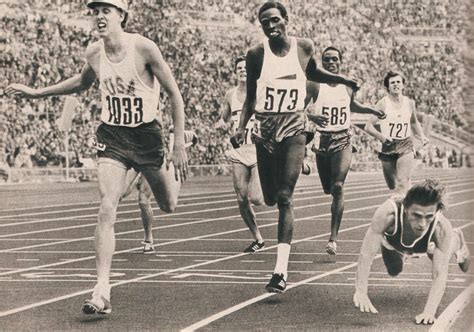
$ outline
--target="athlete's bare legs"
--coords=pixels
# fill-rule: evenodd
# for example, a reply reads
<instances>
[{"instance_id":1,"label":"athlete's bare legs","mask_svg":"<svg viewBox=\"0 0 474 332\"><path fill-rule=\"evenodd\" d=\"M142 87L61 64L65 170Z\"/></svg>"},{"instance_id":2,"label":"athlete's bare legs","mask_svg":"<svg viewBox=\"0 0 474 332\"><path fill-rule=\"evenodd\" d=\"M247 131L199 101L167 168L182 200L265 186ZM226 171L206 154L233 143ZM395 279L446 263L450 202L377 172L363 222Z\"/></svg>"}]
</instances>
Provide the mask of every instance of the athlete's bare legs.
<instances>
[{"instance_id":1,"label":"athlete's bare legs","mask_svg":"<svg viewBox=\"0 0 474 332\"><path fill-rule=\"evenodd\" d=\"M139 183L139 187L138 200L144 231L144 242L148 243L153 244L152 224L154 216L153 211L151 205L151 200L152 194L151 189L147 183L146 179L142 178Z\"/></svg>"},{"instance_id":2,"label":"athlete's bare legs","mask_svg":"<svg viewBox=\"0 0 474 332\"><path fill-rule=\"evenodd\" d=\"M146 168L141 171L148 183L161 210L168 213L173 212L177 205L178 197L181 185L181 181L175 179L174 171L174 167L171 162L167 167L165 161L161 168L155 167Z\"/></svg>"},{"instance_id":3,"label":"athlete's bare legs","mask_svg":"<svg viewBox=\"0 0 474 332\"><path fill-rule=\"evenodd\" d=\"M116 218L117 207L122 194L127 171L125 167L117 161L103 158L98 165L98 172L100 199L101 200L98 216L98 222L95 232L95 244L96 262L98 282L95 291L95 295L101 295L110 301L110 295L109 276L111 267L112 257L115 251L115 239L114 226Z\"/></svg>"},{"instance_id":4,"label":"athlete's bare legs","mask_svg":"<svg viewBox=\"0 0 474 332\"><path fill-rule=\"evenodd\" d=\"M405 195L408 190L411 186L411 179L412 175L415 165L415 159L413 153L406 153L399 157L396 165L397 169L396 176L396 187L395 189L398 194Z\"/></svg>"},{"instance_id":5,"label":"athlete's bare legs","mask_svg":"<svg viewBox=\"0 0 474 332\"><path fill-rule=\"evenodd\" d=\"M251 206L250 197L252 189L251 186L252 170L254 174L253 177L255 177L256 171L256 167L250 168L245 165L238 163L233 163L233 179L234 189L237 195L237 199L241 216L251 233L254 239L259 243L263 243L263 239L257 225L255 212ZM253 184L253 190L255 190L255 184ZM261 190L257 187L258 190L261 194Z\"/></svg>"}]
</instances>

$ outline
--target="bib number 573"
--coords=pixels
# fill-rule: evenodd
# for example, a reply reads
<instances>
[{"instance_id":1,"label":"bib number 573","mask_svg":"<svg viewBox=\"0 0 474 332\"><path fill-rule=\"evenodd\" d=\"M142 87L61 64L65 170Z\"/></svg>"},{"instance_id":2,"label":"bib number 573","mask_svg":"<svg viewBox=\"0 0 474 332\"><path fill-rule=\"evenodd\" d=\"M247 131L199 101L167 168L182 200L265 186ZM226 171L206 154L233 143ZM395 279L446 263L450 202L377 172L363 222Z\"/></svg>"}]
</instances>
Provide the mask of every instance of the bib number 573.
<instances>
[{"instance_id":1,"label":"bib number 573","mask_svg":"<svg viewBox=\"0 0 474 332\"><path fill-rule=\"evenodd\" d=\"M298 89L277 89L269 87L266 87L265 99L264 110L268 111L281 112L283 108L285 112L286 111L291 111L296 109L298 98Z\"/></svg>"}]
</instances>

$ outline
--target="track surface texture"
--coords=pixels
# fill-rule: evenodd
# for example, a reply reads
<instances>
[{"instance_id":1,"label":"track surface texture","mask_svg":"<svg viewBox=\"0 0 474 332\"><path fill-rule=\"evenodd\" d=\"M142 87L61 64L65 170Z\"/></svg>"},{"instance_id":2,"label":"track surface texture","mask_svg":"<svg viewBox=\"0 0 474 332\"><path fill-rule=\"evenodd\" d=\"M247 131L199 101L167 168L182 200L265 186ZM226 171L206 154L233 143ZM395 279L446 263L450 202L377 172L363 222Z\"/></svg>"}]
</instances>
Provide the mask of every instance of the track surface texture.
<instances>
[{"instance_id":1,"label":"track surface texture","mask_svg":"<svg viewBox=\"0 0 474 332\"><path fill-rule=\"evenodd\" d=\"M350 173L345 188L345 211L341 229L337 256L328 256L324 250L329 234L331 197L323 194L318 176L301 176L294 196L295 216L293 243L289 265L288 289L285 293L276 295L266 293L264 287L272 273L276 257L276 225L278 213L276 207L256 206L257 219L266 242L265 249L254 254L245 254L241 251L252 242L250 233L240 217L230 177L192 178L183 186L177 211L172 214L163 214L155 205L154 235L156 252L150 256L142 253L143 232L135 193L119 205L115 229L117 246L111 273L113 312L109 315L84 316L80 309L83 301L89 297L95 282L95 268L93 238L99 203L96 183L34 184L15 184L0 186L0 284L0 324L2 330L64 330L87 331L124 330L281 331L285 330L340 331L426 331L433 327L416 325L413 317L422 312L431 284L431 262L424 256L410 259L401 275L395 278L389 277L380 258L374 259L369 284L369 295L379 314L361 314L352 302L356 264L361 243L374 211L390 194L380 173ZM474 177L470 170L426 171L415 173L414 181L429 177L437 178L448 187L451 205L446 214L456 227L462 227L472 253L474 236L472 213L474 201ZM473 283L473 271L463 274L452 259L450 263L447 287L436 316L442 316L450 306ZM471 303L451 319L449 328L454 331L471 331L473 307Z\"/></svg>"}]
</instances>

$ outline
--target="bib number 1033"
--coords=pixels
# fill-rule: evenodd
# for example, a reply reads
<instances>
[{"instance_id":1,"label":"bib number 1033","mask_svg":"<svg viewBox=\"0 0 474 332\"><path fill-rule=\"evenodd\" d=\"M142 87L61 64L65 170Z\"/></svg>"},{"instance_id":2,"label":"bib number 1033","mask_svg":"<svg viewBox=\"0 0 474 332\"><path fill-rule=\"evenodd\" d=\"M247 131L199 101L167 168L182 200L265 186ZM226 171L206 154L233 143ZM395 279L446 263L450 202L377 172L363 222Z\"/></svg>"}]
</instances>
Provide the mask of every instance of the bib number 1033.
<instances>
[{"instance_id":1,"label":"bib number 1033","mask_svg":"<svg viewBox=\"0 0 474 332\"><path fill-rule=\"evenodd\" d=\"M269 111L277 112L286 111L292 111L296 109L298 98L298 89L277 89L269 87L266 87L265 98L264 110Z\"/></svg>"},{"instance_id":2,"label":"bib number 1033","mask_svg":"<svg viewBox=\"0 0 474 332\"><path fill-rule=\"evenodd\" d=\"M127 97L114 97L108 96L106 97L109 114L109 122L119 125L123 125L138 124L143 123L143 103L142 98L137 97L133 98Z\"/></svg>"}]
</instances>

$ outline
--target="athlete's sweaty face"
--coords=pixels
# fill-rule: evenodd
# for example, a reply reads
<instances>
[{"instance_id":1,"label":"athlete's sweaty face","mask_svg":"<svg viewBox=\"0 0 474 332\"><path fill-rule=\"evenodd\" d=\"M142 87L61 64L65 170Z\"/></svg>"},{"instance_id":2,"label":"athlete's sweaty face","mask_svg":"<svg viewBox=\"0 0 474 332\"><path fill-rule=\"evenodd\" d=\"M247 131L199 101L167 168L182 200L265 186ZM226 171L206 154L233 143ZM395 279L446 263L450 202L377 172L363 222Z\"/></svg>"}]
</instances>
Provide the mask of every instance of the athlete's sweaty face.
<instances>
[{"instance_id":1,"label":"athlete's sweaty face","mask_svg":"<svg viewBox=\"0 0 474 332\"><path fill-rule=\"evenodd\" d=\"M400 76L395 76L388 79L388 89L389 93L394 94L401 94L403 91L404 87L403 78Z\"/></svg>"},{"instance_id":2,"label":"athlete's sweaty face","mask_svg":"<svg viewBox=\"0 0 474 332\"><path fill-rule=\"evenodd\" d=\"M247 74L246 73L246 63L245 61L241 61L237 63L235 68L235 72L239 81L246 81Z\"/></svg>"},{"instance_id":3,"label":"athlete's sweaty face","mask_svg":"<svg viewBox=\"0 0 474 332\"><path fill-rule=\"evenodd\" d=\"M285 18L283 18L278 8L271 8L261 13L259 20L261 24L264 34L270 39L278 38L278 37L286 35L286 26L288 22Z\"/></svg>"},{"instance_id":4,"label":"athlete's sweaty face","mask_svg":"<svg viewBox=\"0 0 474 332\"><path fill-rule=\"evenodd\" d=\"M332 73L338 74L340 70L340 65L341 63L339 54L340 53L335 50L329 49L322 55L322 64L324 69L329 71Z\"/></svg>"},{"instance_id":5,"label":"athlete's sweaty face","mask_svg":"<svg viewBox=\"0 0 474 332\"><path fill-rule=\"evenodd\" d=\"M408 223L411 229L416 236L422 235L434 220L436 215L437 209L437 205L435 204L425 206L414 203L411 206L405 209L405 216Z\"/></svg>"},{"instance_id":6,"label":"athlete's sweaty face","mask_svg":"<svg viewBox=\"0 0 474 332\"><path fill-rule=\"evenodd\" d=\"M98 31L101 36L105 35L108 32L120 28L121 23L123 19L121 10L120 10L113 6L105 4L101 5L98 5L93 8L92 13L94 19L95 27L97 27Z\"/></svg>"}]
</instances>

